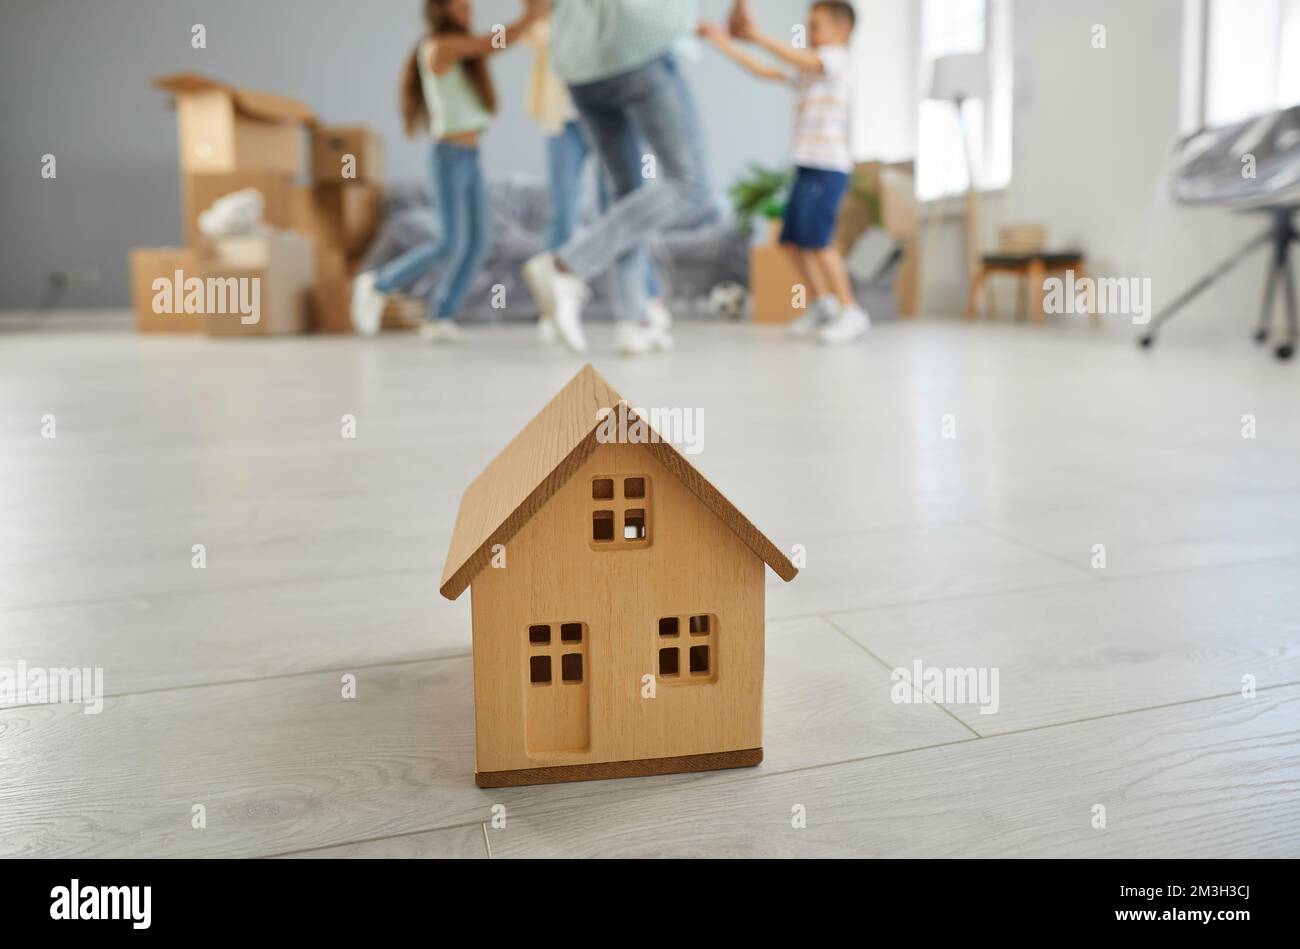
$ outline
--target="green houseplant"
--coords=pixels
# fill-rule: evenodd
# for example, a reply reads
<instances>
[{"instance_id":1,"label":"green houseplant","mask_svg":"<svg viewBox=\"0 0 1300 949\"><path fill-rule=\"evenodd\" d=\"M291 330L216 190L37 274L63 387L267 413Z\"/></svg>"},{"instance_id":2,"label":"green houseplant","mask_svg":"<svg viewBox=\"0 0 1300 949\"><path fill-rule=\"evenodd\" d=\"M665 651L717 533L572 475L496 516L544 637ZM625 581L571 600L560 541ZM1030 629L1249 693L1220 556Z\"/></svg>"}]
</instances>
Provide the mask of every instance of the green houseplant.
<instances>
[{"instance_id":1,"label":"green houseplant","mask_svg":"<svg viewBox=\"0 0 1300 949\"><path fill-rule=\"evenodd\" d=\"M749 235L753 229L753 218L760 215L768 220L782 217L784 212L786 195L790 182L790 173L786 170L768 169L756 163L750 163L746 173L734 182L728 192L742 233Z\"/></svg>"}]
</instances>

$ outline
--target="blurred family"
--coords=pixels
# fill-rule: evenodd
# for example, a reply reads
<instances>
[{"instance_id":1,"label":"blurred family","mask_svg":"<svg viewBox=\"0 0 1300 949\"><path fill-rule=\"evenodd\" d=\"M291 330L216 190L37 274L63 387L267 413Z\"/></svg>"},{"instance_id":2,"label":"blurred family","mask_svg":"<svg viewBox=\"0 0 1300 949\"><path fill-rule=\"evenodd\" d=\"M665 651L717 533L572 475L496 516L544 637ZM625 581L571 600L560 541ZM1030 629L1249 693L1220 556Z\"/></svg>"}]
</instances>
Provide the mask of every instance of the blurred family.
<instances>
[{"instance_id":1,"label":"blurred family","mask_svg":"<svg viewBox=\"0 0 1300 949\"><path fill-rule=\"evenodd\" d=\"M544 251L527 260L522 273L540 308L539 335L581 353L587 349L582 317L590 280L609 273L614 293L617 350L623 355L640 355L672 348L671 318L650 253L650 239L662 229L706 223L716 213L700 116L675 54L678 46L698 34L758 78L791 84L797 93L792 160L795 168L780 239L803 276L810 302L790 325L790 334L841 344L865 334L870 320L853 296L843 261L831 238L852 165L849 143L849 38L855 23L853 7L843 0L813 2L802 41L779 41L761 30L747 0L734 0L726 27L699 21L696 0L525 0L520 18L496 32L472 35L470 0L426 0L427 31L409 56L402 88L402 111L408 134L429 134L431 174L440 227L437 239L412 249L376 271L362 272L353 283L352 318L358 333L373 334L379 330L387 294L407 289L431 270L442 267L423 335L436 341L456 341L463 335L454 320L490 248L490 207L479 159L480 138L497 109L487 58L523 42L534 54L525 104L545 137L550 202ZM598 214L579 224L579 192L587 157L597 160ZM775 62L765 63L738 45L738 41L765 51Z\"/></svg>"}]
</instances>

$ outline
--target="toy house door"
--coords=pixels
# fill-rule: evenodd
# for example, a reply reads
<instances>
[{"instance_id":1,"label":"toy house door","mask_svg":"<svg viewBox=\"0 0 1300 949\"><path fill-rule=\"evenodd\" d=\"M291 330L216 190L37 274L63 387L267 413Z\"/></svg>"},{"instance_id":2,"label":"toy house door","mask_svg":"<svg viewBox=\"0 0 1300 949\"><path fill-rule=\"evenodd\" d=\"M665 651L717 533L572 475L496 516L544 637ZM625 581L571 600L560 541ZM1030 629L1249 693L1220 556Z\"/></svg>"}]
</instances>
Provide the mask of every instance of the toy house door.
<instances>
[{"instance_id":1,"label":"toy house door","mask_svg":"<svg viewBox=\"0 0 1300 949\"><path fill-rule=\"evenodd\" d=\"M525 720L526 745L528 753L582 751L590 746L589 673L587 661L588 627L580 621L530 625L527 646Z\"/></svg>"}]
</instances>

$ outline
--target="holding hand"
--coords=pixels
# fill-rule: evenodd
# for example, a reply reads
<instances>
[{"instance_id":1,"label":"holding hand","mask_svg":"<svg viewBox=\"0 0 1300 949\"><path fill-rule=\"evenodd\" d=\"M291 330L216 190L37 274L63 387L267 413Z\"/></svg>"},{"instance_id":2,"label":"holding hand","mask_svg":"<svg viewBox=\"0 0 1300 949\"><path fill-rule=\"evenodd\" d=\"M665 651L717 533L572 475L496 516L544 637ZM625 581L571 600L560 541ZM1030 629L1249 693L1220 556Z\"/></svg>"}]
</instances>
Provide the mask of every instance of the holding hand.
<instances>
[{"instance_id":1,"label":"holding hand","mask_svg":"<svg viewBox=\"0 0 1300 949\"><path fill-rule=\"evenodd\" d=\"M721 45L727 42L729 38L727 33L721 25L706 21L702 21L698 26L697 31L699 37L716 45Z\"/></svg>"},{"instance_id":2,"label":"holding hand","mask_svg":"<svg viewBox=\"0 0 1300 949\"><path fill-rule=\"evenodd\" d=\"M752 74L762 79L787 83L790 77L782 70L761 62L739 46L731 37L738 36L749 39L755 39L761 35L752 21L744 18L737 20L737 13L747 13L747 0L739 0L733 12L731 21L728 27L705 21L700 22L697 28L699 37L709 42L722 53Z\"/></svg>"},{"instance_id":3,"label":"holding hand","mask_svg":"<svg viewBox=\"0 0 1300 949\"><path fill-rule=\"evenodd\" d=\"M748 0L735 0L728 22L728 29L731 36L738 38L747 39L751 38L756 29L756 25Z\"/></svg>"}]
</instances>

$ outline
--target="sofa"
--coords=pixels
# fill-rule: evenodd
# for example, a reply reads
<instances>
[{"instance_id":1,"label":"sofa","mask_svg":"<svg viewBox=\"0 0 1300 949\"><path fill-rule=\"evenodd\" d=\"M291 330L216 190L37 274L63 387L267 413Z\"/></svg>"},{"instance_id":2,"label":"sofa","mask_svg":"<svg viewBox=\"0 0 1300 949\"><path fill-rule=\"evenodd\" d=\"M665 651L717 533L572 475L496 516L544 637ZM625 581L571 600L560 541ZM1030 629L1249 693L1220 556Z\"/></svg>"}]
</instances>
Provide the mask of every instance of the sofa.
<instances>
[{"instance_id":1,"label":"sofa","mask_svg":"<svg viewBox=\"0 0 1300 949\"><path fill-rule=\"evenodd\" d=\"M489 183L493 223L493 244L488 261L470 289L460 321L467 323L529 322L537 320L538 308L521 276L522 264L542 249L548 202L544 185L524 180L500 180ZM709 299L714 288L727 283L748 286L749 238L728 216L708 212L691 225L662 232L651 240L651 252L675 318L706 319L722 316ZM418 186L396 186L386 193L383 222L364 259L364 268L379 267L411 247L437 236L436 218L427 191ZM875 318L890 318L896 309L892 302L892 268L866 282L855 281L858 294ZM592 282L593 299L584 312L585 319L608 320L613 317L608 276ZM408 291L410 296L428 300L440 274L436 271L422 278ZM589 220L595 213L594 188L589 188L580 211L580 220ZM493 307L493 286L504 286L506 307Z\"/></svg>"}]
</instances>

